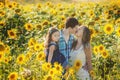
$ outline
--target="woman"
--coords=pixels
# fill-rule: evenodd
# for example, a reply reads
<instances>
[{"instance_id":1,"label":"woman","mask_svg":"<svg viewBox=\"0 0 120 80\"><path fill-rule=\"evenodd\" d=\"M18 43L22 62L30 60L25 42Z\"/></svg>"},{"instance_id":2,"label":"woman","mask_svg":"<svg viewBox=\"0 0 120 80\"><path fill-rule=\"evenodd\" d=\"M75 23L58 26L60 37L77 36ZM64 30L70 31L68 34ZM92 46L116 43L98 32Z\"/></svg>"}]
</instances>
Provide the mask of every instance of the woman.
<instances>
[{"instance_id":1,"label":"woman","mask_svg":"<svg viewBox=\"0 0 120 80\"><path fill-rule=\"evenodd\" d=\"M71 66L74 66L74 63L79 60L82 64L82 67L78 69L78 72L77 70L76 74L80 80L90 80L90 75L89 74L92 68L91 59L91 53L90 38L90 30L85 26L80 26L76 32L76 34L75 34L77 38L74 42L72 48L72 50L70 54L70 60L68 61L72 61L70 63Z\"/></svg>"}]
</instances>

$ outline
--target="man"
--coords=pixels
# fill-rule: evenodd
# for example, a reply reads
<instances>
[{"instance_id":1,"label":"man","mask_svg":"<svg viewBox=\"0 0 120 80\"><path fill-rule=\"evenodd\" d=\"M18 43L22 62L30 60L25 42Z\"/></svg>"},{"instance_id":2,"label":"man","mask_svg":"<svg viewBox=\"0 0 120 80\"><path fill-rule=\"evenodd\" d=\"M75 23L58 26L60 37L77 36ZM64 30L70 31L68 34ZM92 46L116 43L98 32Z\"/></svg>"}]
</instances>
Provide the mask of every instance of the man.
<instances>
[{"instance_id":1,"label":"man","mask_svg":"<svg viewBox=\"0 0 120 80\"><path fill-rule=\"evenodd\" d=\"M74 38L73 33L74 35L77 29L77 27L79 24L78 20L75 18L71 18L73 17L69 18L66 20L65 26L60 32L60 37L58 45L59 43L59 49L61 53L65 56L66 60L63 64L64 65L62 65L64 69L68 69L68 65L69 55L70 54L72 45Z\"/></svg>"}]
</instances>

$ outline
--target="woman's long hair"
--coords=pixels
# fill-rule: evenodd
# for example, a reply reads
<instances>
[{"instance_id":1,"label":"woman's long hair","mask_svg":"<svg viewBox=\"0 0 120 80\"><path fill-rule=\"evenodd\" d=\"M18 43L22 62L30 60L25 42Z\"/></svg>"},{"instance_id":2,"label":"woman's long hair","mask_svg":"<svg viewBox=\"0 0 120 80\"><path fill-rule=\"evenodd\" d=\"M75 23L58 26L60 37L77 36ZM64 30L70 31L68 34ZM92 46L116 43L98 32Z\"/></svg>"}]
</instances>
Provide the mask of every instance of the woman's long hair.
<instances>
[{"instance_id":1,"label":"woman's long hair","mask_svg":"<svg viewBox=\"0 0 120 80\"><path fill-rule=\"evenodd\" d=\"M85 26L81 26L84 27L83 32L82 41L82 45L83 43L84 48L88 48L86 47L90 46L90 37L91 39L90 35L91 35L89 28ZM72 49L76 49L75 48L78 42L77 40L74 40L72 47Z\"/></svg>"},{"instance_id":2,"label":"woman's long hair","mask_svg":"<svg viewBox=\"0 0 120 80\"><path fill-rule=\"evenodd\" d=\"M46 36L46 37L45 41L46 39L45 44L45 48L48 48L49 43L52 41L52 34L60 30L56 29L58 28L53 27L51 28L50 28Z\"/></svg>"}]
</instances>

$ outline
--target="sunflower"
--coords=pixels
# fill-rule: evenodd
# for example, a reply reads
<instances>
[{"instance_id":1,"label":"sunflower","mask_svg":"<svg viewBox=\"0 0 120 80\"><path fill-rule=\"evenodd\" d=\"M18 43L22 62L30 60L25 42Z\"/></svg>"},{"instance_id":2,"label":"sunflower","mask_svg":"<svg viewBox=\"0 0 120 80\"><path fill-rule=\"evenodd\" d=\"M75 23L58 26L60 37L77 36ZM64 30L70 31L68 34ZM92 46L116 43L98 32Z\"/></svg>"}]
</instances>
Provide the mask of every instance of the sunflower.
<instances>
[{"instance_id":1,"label":"sunflower","mask_svg":"<svg viewBox=\"0 0 120 80\"><path fill-rule=\"evenodd\" d=\"M120 38L120 26L118 29L117 27L116 33Z\"/></svg>"},{"instance_id":2,"label":"sunflower","mask_svg":"<svg viewBox=\"0 0 120 80\"><path fill-rule=\"evenodd\" d=\"M57 11L53 9L50 11L50 14L55 15L57 15Z\"/></svg>"},{"instance_id":3,"label":"sunflower","mask_svg":"<svg viewBox=\"0 0 120 80\"><path fill-rule=\"evenodd\" d=\"M90 10L89 13L90 17L93 17L95 15L93 10Z\"/></svg>"},{"instance_id":4,"label":"sunflower","mask_svg":"<svg viewBox=\"0 0 120 80\"><path fill-rule=\"evenodd\" d=\"M80 60L76 60L73 66L76 70L80 69L82 66L82 62Z\"/></svg>"},{"instance_id":5,"label":"sunflower","mask_svg":"<svg viewBox=\"0 0 120 80\"><path fill-rule=\"evenodd\" d=\"M36 40L34 38L30 38L29 42L28 43L29 48L30 47L34 45L35 43L36 45Z\"/></svg>"},{"instance_id":6,"label":"sunflower","mask_svg":"<svg viewBox=\"0 0 120 80\"><path fill-rule=\"evenodd\" d=\"M24 26L27 31L29 31L33 30L33 25L30 23L26 23Z\"/></svg>"},{"instance_id":7,"label":"sunflower","mask_svg":"<svg viewBox=\"0 0 120 80\"><path fill-rule=\"evenodd\" d=\"M99 46L94 46L93 49L94 54L98 54L98 50L99 52L98 47Z\"/></svg>"},{"instance_id":8,"label":"sunflower","mask_svg":"<svg viewBox=\"0 0 120 80\"><path fill-rule=\"evenodd\" d=\"M56 63L57 64L54 64L55 71L57 72L57 75L62 75L63 68L62 67L60 64Z\"/></svg>"},{"instance_id":9,"label":"sunflower","mask_svg":"<svg viewBox=\"0 0 120 80\"><path fill-rule=\"evenodd\" d=\"M120 22L120 18L118 18L115 22L115 24L119 24Z\"/></svg>"},{"instance_id":10,"label":"sunflower","mask_svg":"<svg viewBox=\"0 0 120 80\"><path fill-rule=\"evenodd\" d=\"M2 53L0 53L0 62L3 61L4 58L4 54Z\"/></svg>"},{"instance_id":11,"label":"sunflower","mask_svg":"<svg viewBox=\"0 0 120 80\"><path fill-rule=\"evenodd\" d=\"M104 50L101 54L103 58L107 58L109 55L107 50Z\"/></svg>"},{"instance_id":12,"label":"sunflower","mask_svg":"<svg viewBox=\"0 0 120 80\"><path fill-rule=\"evenodd\" d=\"M105 49L105 48L102 44L98 46L98 50L99 52L103 52Z\"/></svg>"},{"instance_id":13,"label":"sunflower","mask_svg":"<svg viewBox=\"0 0 120 80\"><path fill-rule=\"evenodd\" d=\"M11 61L12 60L12 56L8 56L8 60Z\"/></svg>"},{"instance_id":14,"label":"sunflower","mask_svg":"<svg viewBox=\"0 0 120 80\"><path fill-rule=\"evenodd\" d=\"M8 64L9 60L8 58L4 58L4 63Z\"/></svg>"},{"instance_id":15,"label":"sunflower","mask_svg":"<svg viewBox=\"0 0 120 80\"><path fill-rule=\"evenodd\" d=\"M20 14L21 10L22 9L17 8L19 9L15 9L15 13L18 14Z\"/></svg>"},{"instance_id":16,"label":"sunflower","mask_svg":"<svg viewBox=\"0 0 120 80\"><path fill-rule=\"evenodd\" d=\"M10 4L7 4L7 8L12 9L14 8L14 5L12 3L8 3Z\"/></svg>"},{"instance_id":17,"label":"sunflower","mask_svg":"<svg viewBox=\"0 0 120 80\"><path fill-rule=\"evenodd\" d=\"M92 70L91 69L90 74L92 77L95 76L95 72Z\"/></svg>"},{"instance_id":18,"label":"sunflower","mask_svg":"<svg viewBox=\"0 0 120 80\"><path fill-rule=\"evenodd\" d=\"M17 72L13 72L11 73L10 73L8 77L9 79L10 80L17 80L18 78L18 73Z\"/></svg>"},{"instance_id":19,"label":"sunflower","mask_svg":"<svg viewBox=\"0 0 120 80\"><path fill-rule=\"evenodd\" d=\"M47 75L43 77L45 78L42 80L53 80L53 77L51 75Z\"/></svg>"},{"instance_id":20,"label":"sunflower","mask_svg":"<svg viewBox=\"0 0 120 80\"><path fill-rule=\"evenodd\" d=\"M39 52L36 57L37 60L44 60L45 56L45 53L43 52Z\"/></svg>"},{"instance_id":21,"label":"sunflower","mask_svg":"<svg viewBox=\"0 0 120 80\"><path fill-rule=\"evenodd\" d=\"M12 2L12 5L15 7L17 7L18 3L16 2Z\"/></svg>"},{"instance_id":22,"label":"sunflower","mask_svg":"<svg viewBox=\"0 0 120 80\"><path fill-rule=\"evenodd\" d=\"M8 53L9 55L10 51L10 46L6 45L6 53Z\"/></svg>"},{"instance_id":23,"label":"sunflower","mask_svg":"<svg viewBox=\"0 0 120 80\"><path fill-rule=\"evenodd\" d=\"M25 56L27 62L30 58L31 58L32 54L29 50Z\"/></svg>"},{"instance_id":24,"label":"sunflower","mask_svg":"<svg viewBox=\"0 0 120 80\"><path fill-rule=\"evenodd\" d=\"M56 70L53 68L49 70L48 74L52 76L56 76L54 75L57 74Z\"/></svg>"},{"instance_id":25,"label":"sunflower","mask_svg":"<svg viewBox=\"0 0 120 80\"><path fill-rule=\"evenodd\" d=\"M25 59L25 55L24 54L20 54L17 58L17 63L20 64L24 64Z\"/></svg>"},{"instance_id":26,"label":"sunflower","mask_svg":"<svg viewBox=\"0 0 120 80\"><path fill-rule=\"evenodd\" d=\"M69 72L72 76L75 72L73 67L72 67L70 69L69 67Z\"/></svg>"},{"instance_id":27,"label":"sunflower","mask_svg":"<svg viewBox=\"0 0 120 80\"><path fill-rule=\"evenodd\" d=\"M4 5L1 1L0 4L0 9L4 7Z\"/></svg>"},{"instance_id":28,"label":"sunflower","mask_svg":"<svg viewBox=\"0 0 120 80\"><path fill-rule=\"evenodd\" d=\"M41 9L42 5L40 3L38 4L37 5L37 9Z\"/></svg>"},{"instance_id":29,"label":"sunflower","mask_svg":"<svg viewBox=\"0 0 120 80\"><path fill-rule=\"evenodd\" d=\"M4 17L5 15L5 11L2 11L1 9L0 13L0 17Z\"/></svg>"},{"instance_id":30,"label":"sunflower","mask_svg":"<svg viewBox=\"0 0 120 80\"><path fill-rule=\"evenodd\" d=\"M46 5L48 6L53 3L49 2L46 2Z\"/></svg>"},{"instance_id":31,"label":"sunflower","mask_svg":"<svg viewBox=\"0 0 120 80\"><path fill-rule=\"evenodd\" d=\"M63 21L66 19L64 15L62 15L61 18Z\"/></svg>"},{"instance_id":32,"label":"sunflower","mask_svg":"<svg viewBox=\"0 0 120 80\"><path fill-rule=\"evenodd\" d=\"M114 30L113 25L109 24L106 24L104 27L104 32L107 34L111 34Z\"/></svg>"},{"instance_id":33,"label":"sunflower","mask_svg":"<svg viewBox=\"0 0 120 80\"><path fill-rule=\"evenodd\" d=\"M0 42L0 53L5 53L6 49L4 43Z\"/></svg>"},{"instance_id":34,"label":"sunflower","mask_svg":"<svg viewBox=\"0 0 120 80\"><path fill-rule=\"evenodd\" d=\"M64 24L60 24L58 27L59 29L63 29L64 28Z\"/></svg>"},{"instance_id":35,"label":"sunflower","mask_svg":"<svg viewBox=\"0 0 120 80\"><path fill-rule=\"evenodd\" d=\"M39 51L41 50L41 45L38 43L37 42L34 46L34 50Z\"/></svg>"},{"instance_id":36,"label":"sunflower","mask_svg":"<svg viewBox=\"0 0 120 80\"><path fill-rule=\"evenodd\" d=\"M95 37L96 33L96 31L92 28L90 26L89 31L90 29L91 38L94 37Z\"/></svg>"},{"instance_id":37,"label":"sunflower","mask_svg":"<svg viewBox=\"0 0 120 80\"><path fill-rule=\"evenodd\" d=\"M48 72L51 68L52 67L51 63L46 62L42 64L42 70L46 72Z\"/></svg>"},{"instance_id":38,"label":"sunflower","mask_svg":"<svg viewBox=\"0 0 120 80\"><path fill-rule=\"evenodd\" d=\"M5 24L5 22L4 21L0 21L0 26L4 26Z\"/></svg>"},{"instance_id":39,"label":"sunflower","mask_svg":"<svg viewBox=\"0 0 120 80\"><path fill-rule=\"evenodd\" d=\"M48 25L49 23L49 21L45 20L44 20L42 24L44 27L44 25Z\"/></svg>"},{"instance_id":40,"label":"sunflower","mask_svg":"<svg viewBox=\"0 0 120 80\"><path fill-rule=\"evenodd\" d=\"M43 28L41 24L38 24L34 27L39 30L43 30Z\"/></svg>"},{"instance_id":41,"label":"sunflower","mask_svg":"<svg viewBox=\"0 0 120 80\"><path fill-rule=\"evenodd\" d=\"M9 30L7 31L9 38L14 39L16 38L16 32L13 30Z\"/></svg>"},{"instance_id":42,"label":"sunflower","mask_svg":"<svg viewBox=\"0 0 120 80\"><path fill-rule=\"evenodd\" d=\"M62 5L63 4L59 3L58 2L57 7L61 7Z\"/></svg>"}]
</instances>

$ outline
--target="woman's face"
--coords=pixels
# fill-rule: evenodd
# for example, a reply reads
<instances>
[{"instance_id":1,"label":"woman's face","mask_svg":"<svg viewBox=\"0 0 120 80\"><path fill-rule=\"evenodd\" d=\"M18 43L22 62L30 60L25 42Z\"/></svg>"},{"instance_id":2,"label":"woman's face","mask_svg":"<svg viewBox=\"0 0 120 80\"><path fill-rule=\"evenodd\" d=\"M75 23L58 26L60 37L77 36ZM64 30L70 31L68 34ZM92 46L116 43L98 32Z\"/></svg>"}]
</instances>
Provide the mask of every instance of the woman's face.
<instances>
[{"instance_id":1,"label":"woman's face","mask_svg":"<svg viewBox=\"0 0 120 80\"><path fill-rule=\"evenodd\" d=\"M58 42L60 37L60 34L58 30L56 33L55 31L52 35L52 41Z\"/></svg>"},{"instance_id":2,"label":"woman's face","mask_svg":"<svg viewBox=\"0 0 120 80\"><path fill-rule=\"evenodd\" d=\"M76 37L82 37L83 35L83 33L84 27L79 27L75 34Z\"/></svg>"}]
</instances>

